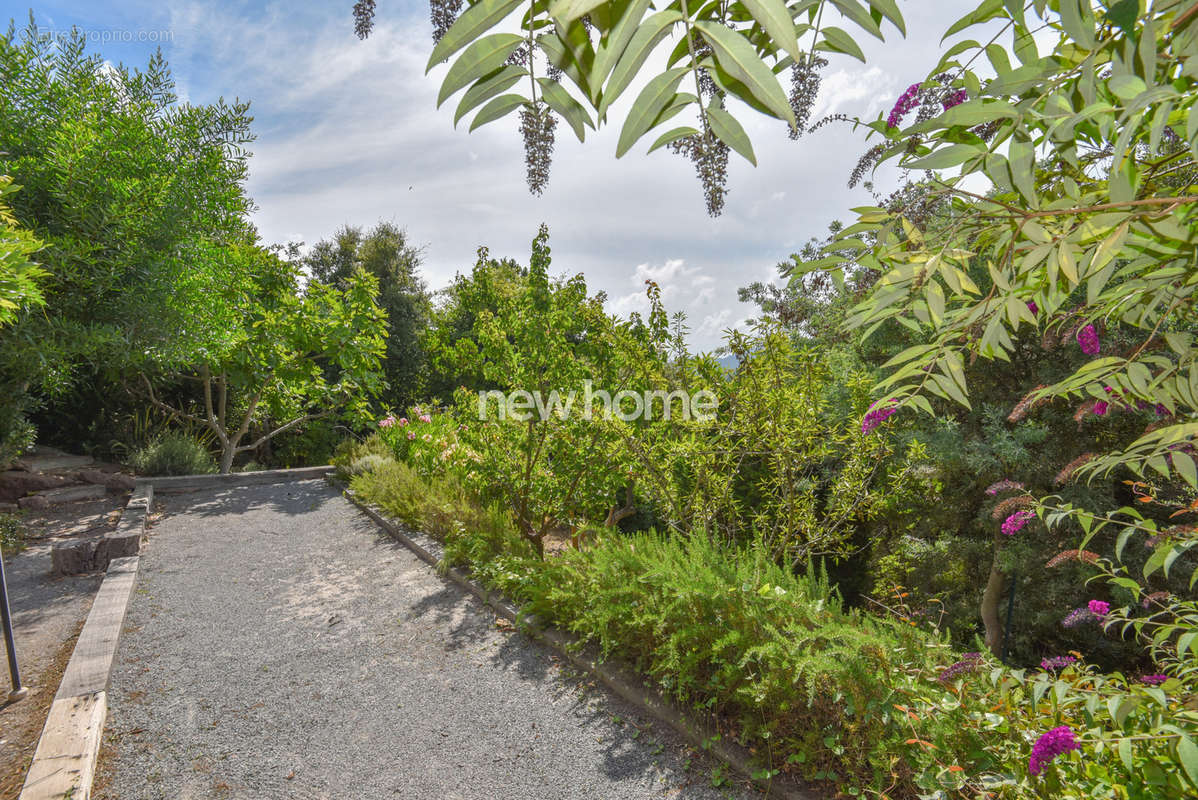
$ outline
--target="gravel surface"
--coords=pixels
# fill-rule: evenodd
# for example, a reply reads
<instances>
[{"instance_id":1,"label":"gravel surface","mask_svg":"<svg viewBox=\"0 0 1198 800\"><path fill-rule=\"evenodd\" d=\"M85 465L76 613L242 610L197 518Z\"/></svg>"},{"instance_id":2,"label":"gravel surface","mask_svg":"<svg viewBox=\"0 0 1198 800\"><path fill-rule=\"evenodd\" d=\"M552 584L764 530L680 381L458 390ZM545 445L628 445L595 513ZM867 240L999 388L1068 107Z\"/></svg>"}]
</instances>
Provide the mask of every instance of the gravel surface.
<instances>
[{"instance_id":1,"label":"gravel surface","mask_svg":"<svg viewBox=\"0 0 1198 800\"><path fill-rule=\"evenodd\" d=\"M114 670L98 797L123 800L138 798L382 798L511 800L757 797L758 793L740 783L713 788L713 762L691 753L668 731L639 717L629 706L560 667L552 653L519 633L500 629L493 614L384 534L322 480L211 491L169 499L170 512L151 534Z\"/></svg>"}]
</instances>

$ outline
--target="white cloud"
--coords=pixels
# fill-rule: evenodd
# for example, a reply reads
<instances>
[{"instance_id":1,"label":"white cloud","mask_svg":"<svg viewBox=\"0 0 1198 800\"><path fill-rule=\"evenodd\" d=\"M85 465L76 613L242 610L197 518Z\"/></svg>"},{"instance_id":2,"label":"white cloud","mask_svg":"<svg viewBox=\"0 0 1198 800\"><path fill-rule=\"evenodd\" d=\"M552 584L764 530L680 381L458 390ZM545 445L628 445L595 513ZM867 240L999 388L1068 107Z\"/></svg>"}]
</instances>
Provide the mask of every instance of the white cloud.
<instances>
[{"instance_id":1,"label":"white cloud","mask_svg":"<svg viewBox=\"0 0 1198 800\"><path fill-rule=\"evenodd\" d=\"M847 209L867 199L862 190L846 188L847 175L867 143L843 124L831 124L792 143L780 122L746 112L740 115L754 142L759 168L733 158L725 216L709 220L691 164L663 150L646 157L643 146L618 161L613 157L623 109L613 111L612 123L580 145L565 125L559 125L551 183L542 198L531 198L524 185L523 153L514 116L471 133L452 126L456 97L437 110L436 96L443 67L423 75L430 44L425 8L381 3L375 33L363 43L354 36L348 3L211 3L195 0L139 1L142 27L170 26L175 40L164 49L181 86L193 102L210 102L218 96L252 98L257 137L248 188L258 205L254 221L268 242L300 238L311 244L345 223L369 225L380 219L396 220L426 251L426 275L433 287L445 286L455 272L468 269L480 243L496 254L524 260L540 222L550 224L555 273L585 273L590 289L607 291L612 312L645 311L644 279L658 281L668 311L686 310L694 328L692 343L701 350L718 346L722 329L755 313L736 300L736 289L773 272L809 236L822 234L831 219L848 217ZM837 56L827 70L812 119L831 113L857 113L869 119L890 106L897 92L934 66L940 32L958 13L939 4L905 6L910 36L881 44L859 36L870 65Z\"/></svg>"}]
</instances>

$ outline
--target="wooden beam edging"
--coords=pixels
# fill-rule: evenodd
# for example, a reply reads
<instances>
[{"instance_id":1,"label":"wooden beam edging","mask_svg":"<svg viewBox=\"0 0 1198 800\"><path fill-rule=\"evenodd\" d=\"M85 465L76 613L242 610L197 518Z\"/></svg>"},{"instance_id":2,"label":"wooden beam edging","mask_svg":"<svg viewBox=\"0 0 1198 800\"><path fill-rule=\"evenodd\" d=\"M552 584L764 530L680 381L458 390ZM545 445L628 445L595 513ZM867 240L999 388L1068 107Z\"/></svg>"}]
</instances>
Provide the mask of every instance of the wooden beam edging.
<instances>
[{"instance_id":1,"label":"wooden beam edging","mask_svg":"<svg viewBox=\"0 0 1198 800\"><path fill-rule=\"evenodd\" d=\"M124 510L117 530L107 538L114 549L119 541L132 550L132 554L111 559L74 648L51 706L18 800L89 800L107 712L107 690L121 630L136 581L140 563L140 541L145 532L153 495L152 486L138 484Z\"/></svg>"},{"instance_id":2,"label":"wooden beam edging","mask_svg":"<svg viewBox=\"0 0 1198 800\"><path fill-rule=\"evenodd\" d=\"M213 488L263 485L313 479L326 478L335 470L330 464L321 466L222 474L209 474L162 477L138 477L138 483L147 485L161 493L181 493Z\"/></svg>"},{"instance_id":3,"label":"wooden beam edging","mask_svg":"<svg viewBox=\"0 0 1198 800\"><path fill-rule=\"evenodd\" d=\"M766 790L768 795L786 800L824 800L820 796L790 781L761 780L754 775L760 770L748 749L734 742L708 735L709 727L701 720L648 685L634 670L610 661L604 662L584 651L577 637L546 624L531 614L520 615L520 609L503 595L478 584L457 568L439 569L439 544L425 535L406 531L339 481L330 479L354 505L382 529L436 569L442 575L493 609L497 615L518 625L521 630L549 647L577 668L591 674L621 698L670 727L689 743L708 752Z\"/></svg>"}]
</instances>

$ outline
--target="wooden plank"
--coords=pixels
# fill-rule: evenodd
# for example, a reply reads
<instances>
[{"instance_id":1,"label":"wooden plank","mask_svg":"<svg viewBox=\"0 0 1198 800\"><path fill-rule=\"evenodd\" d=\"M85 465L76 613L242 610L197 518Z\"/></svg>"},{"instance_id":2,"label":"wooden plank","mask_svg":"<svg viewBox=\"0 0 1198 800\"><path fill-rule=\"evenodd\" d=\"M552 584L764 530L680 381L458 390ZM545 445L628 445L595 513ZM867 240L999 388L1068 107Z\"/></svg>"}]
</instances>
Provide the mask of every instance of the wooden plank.
<instances>
[{"instance_id":1,"label":"wooden plank","mask_svg":"<svg viewBox=\"0 0 1198 800\"><path fill-rule=\"evenodd\" d=\"M106 693L102 692L54 700L26 778L19 800L86 800L90 797L95 767L107 710Z\"/></svg>"},{"instance_id":2,"label":"wooden plank","mask_svg":"<svg viewBox=\"0 0 1198 800\"><path fill-rule=\"evenodd\" d=\"M136 579L139 557L114 558L110 563L107 574L95 598L89 615L81 632L55 698L66 698L106 691L120 632Z\"/></svg>"},{"instance_id":3,"label":"wooden plank","mask_svg":"<svg viewBox=\"0 0 1198 800\"><path fill-rule=\"evenodd\" d=\"M102 498L106 496L107 490L103 485L88 484L77 486L70 486L45 490L38 493L38 496L44 497L52 504L57 504Z\"/></svg>"},{"instance_id":4,"label":"wooden plank","mask_svg":"<svg viewBox=\"0 0 1198 800\"><path fill-rule=\"evenodd\" d=\"M141 477L138 482L152 486L157 493L168 494L231 487L252 486L323 478L333 473L335 468L329 465L321 466L224 474L214 474L166 477Z\"/></svg>"}]
</instances>

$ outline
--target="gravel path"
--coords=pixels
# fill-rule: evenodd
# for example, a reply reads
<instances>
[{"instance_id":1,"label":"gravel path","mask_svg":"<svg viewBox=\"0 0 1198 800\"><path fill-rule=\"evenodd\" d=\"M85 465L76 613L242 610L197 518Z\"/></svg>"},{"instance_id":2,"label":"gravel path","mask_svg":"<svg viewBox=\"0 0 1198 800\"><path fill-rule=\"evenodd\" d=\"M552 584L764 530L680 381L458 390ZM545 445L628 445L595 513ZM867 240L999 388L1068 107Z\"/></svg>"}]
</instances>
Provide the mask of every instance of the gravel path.
<instances>
[{"instance_id":1,"label":"gravel path","mask_svg":"<svg viewBox=\"0 0 1198 800\"><path fill-rule=\"evenodd\" d=\"M152 531L114 669L98 796L115 800L142 798L363 798L512 800L759 797L743 785L712 787L712 762L690 754L673 735L640 718L627 705L560 668L550 652L518 633L500 631L493 614L385 535L323 481L211 491L169 499L171 513Z\"/></svg>"}]
</instances>

